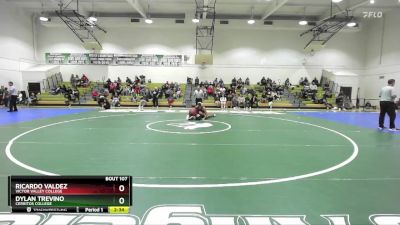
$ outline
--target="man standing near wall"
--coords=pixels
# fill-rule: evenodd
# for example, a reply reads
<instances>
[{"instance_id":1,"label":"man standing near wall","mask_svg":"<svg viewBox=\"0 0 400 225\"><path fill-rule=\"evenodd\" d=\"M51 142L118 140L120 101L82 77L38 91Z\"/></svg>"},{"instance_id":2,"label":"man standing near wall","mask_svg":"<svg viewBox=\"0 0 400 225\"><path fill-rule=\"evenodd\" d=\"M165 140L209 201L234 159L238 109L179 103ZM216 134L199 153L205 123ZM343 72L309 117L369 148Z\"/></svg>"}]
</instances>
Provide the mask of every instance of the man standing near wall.
<instances>
[{"instance_id":1,"label":"man standing near wall","mask_svg":"<svg viewBox=\"0 0 400 225\"><path fill-rule=\"evenodd\" d=\"M17 112L17 106L16 106L18 94L17 90L13 83L13 82L10 81L8 84L9 84L9 93L10 97L9 104L9 111L7 112Z\"/></svg>"},{"instance_id":2,"label":"man standing near wall","mask_svg":"<svg viewBox=\"0 0 400 225\"><path fill-rule=\"evenodd\" d=\"M196 87L198 88L194 91L195 100L196 106L199 102L203 102L204 94L203 90L199 87Z\"/></svg>"},{"instance_id":3,"label":"man standing near wall","mask_svg":"<svg viewBox=\"0 0 400 225\"><path fill-rule=\"evenodd\" d=\"M394 131L396 130L395 126L396 110L394 100L398 97L394 94L394 90L395 80L391 78L388 82L388 85L382 88L379 95L380 99L380 108L379 125L379 129L384 129L384 121L386 113L389 115L390 121L390 129L388 130Z\"/></svg>"}]
</instances>

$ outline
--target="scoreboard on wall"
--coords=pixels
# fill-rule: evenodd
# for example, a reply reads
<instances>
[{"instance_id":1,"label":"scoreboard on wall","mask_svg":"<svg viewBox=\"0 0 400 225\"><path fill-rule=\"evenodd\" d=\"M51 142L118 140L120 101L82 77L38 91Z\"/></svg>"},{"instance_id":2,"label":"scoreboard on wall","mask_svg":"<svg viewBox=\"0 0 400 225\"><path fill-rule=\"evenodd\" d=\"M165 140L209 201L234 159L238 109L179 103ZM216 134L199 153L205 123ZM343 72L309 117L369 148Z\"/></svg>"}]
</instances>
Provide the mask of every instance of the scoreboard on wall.
<instances>
[{"instance_id":1,"label":"scoreboard on wall","mask_svg":"<svg viewBox=\"0 0 400 225\"><path fill-rule=\"evenodd\" d=\"M52 177L46 176L12 176L8 177L9 189L8 203L14 213L114 213L118 214L125 213L129 213L129 209L132 204L132 176L56 176Z\"/></svg>"}]
</instances>

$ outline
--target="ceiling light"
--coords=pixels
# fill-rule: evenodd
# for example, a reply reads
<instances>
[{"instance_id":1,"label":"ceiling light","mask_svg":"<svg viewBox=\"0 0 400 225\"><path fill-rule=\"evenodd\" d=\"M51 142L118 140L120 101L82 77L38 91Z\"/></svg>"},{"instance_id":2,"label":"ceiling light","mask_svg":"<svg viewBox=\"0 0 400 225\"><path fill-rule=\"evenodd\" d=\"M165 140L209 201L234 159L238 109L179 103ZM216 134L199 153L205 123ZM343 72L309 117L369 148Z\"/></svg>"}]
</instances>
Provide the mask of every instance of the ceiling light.
<instances>
[{"instance_id":1,"label":"ceiling light","mask_svg":"<svg viewBox=\"0 0 400 225\"><path fill-rule=\"evenodd\" d=\"M251 19L247 21L249 25L250 24L251 25L255 23L255 20L253 19Z\"/></svg>"},{"instance_id":2,"label":"ceiling light","mask_svg":"<svg viewBox=\"0 0 400 225\"><path fill-rule=\"evenodd\" d=\"M354 27L358 24L357 23L352 21L352 22L347 23L347 26L350 27Z\"/></svg>"},{"instance_id":3,"label":"ceiling light","mask_svg":"<svg viewBox=\"0 0 400 225\"><path fill-rule=\"evenodd\" d=\"M304 26L308 24L308 21L304 20L300 20L302 21L299 21L299 25L300 25Z\"/></svg>"},{"instance_id":4,"label":"ceiling light","mask_svg":"<svg viewBox=\"0 0 400 225\"><path fill-rule=\"evenodd\" d=\"M90 22L95 23L93 22L97 22L97 18L93 16L90 16L87 20Z\"/></svg>"},{"instance_id":5,"label":"ceiling light","mask_svg":"<svg viewBox=\"0 0 400 225\"><path fill-rule=\"evenodd\" d=\"M197 18L193 18L192 21L194 23L199 23L201 21Z\"/></svg>"},{"instance_id":6,"label":"ceiling light","mask_svg":"<svg viewBox=\"0 0 400 225\"><path fill-rule=\"evenodd\" d=\"M370 0L370 4L374 4L375 2L375 0Z\"/></svg>"},{"instance_id":7,"label":"ceiling light","mask_svg":"<svg viewBox=\"0 0 400 225\"><path fill-rule=\"evenodd\" d=\"M145 21L145 23L150 24L154 23L153 22L153 20L149 18L146 18Z\"/></svg>"},{"instance_id":8,"label":"ceiling light","mask_svg":"<svg viewBox=\"0 0 400 225\"><path fill-rule=\"evenodd\" d=\"M39 19L40 21L47 22L49 21L49 18L44 16L40 16Z\"/></svg>"},{"instance_id":9,"label":"ceiling light","mask_svg":"<svg viewBox=\"0 0 400 225\"><path fill-rule=\"evenodd\" d=\"M249 20L248 21L247 20L248 24L253 25L255 23L254 16L254 7L255 6L251 7L251 16Z\"/></svg>"},{"instance_id":10,"label":"ceiling light","mask_svg":"<svg viewBox=\"0 0 400 225\"><path fill-rule=\"evenodd\" d=\"M337 3L341 2L343 0L332 0L332 2Z\"/></svg>"}]
</instances>

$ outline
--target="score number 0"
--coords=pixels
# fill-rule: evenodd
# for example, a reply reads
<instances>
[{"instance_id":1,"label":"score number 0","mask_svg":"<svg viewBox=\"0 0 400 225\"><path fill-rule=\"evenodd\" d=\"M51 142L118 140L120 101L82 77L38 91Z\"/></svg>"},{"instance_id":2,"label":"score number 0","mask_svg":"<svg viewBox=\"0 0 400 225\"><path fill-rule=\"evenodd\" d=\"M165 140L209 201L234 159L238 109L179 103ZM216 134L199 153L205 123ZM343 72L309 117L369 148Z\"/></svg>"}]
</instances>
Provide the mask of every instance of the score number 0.
<instances>
[{"instance_id":1,"label":"score number 0","mask_svg":"<svg viewBox=\"0 0 400 225\"><path fill-rule=\"evenodd\" d=\"M119 200L118 199L120 205L123 205L125 202L125 198L124 197L120 197ZM125 186L124 185L120 185L118 189L120 193L121 192L124 192L125 190Z\"/></svg>"}]
</instances>

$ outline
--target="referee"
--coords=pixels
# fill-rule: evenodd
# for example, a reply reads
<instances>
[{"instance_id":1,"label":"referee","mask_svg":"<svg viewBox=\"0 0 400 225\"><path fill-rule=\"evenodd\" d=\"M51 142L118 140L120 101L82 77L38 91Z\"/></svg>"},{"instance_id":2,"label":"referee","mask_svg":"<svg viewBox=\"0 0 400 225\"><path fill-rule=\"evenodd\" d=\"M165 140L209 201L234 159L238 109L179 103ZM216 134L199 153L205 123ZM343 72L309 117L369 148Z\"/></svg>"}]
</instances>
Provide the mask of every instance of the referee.
<instances>
[{"instance_id":1,"label":"referee","mask_svg":"<svg viewBox=\"0 0 400 225\"><path fill-rule=\"evenodd\" d=\"M388 79L388 85L382 88L379 95L380 99L380 108L379 125L379 129L384 129L384 123L386 112L389 116L390 120L390 126L389 130L391 131L395 131L397 129L395 128L396 110L394 101L397 97L394 93L394 89L395 81L394 79L390 79L389 81Z\"/></svg>"},{"instance_id":2,"label":"referee","mask_svg":"<svg viewBox=\"0 0 400 225\"><path fill-rule=\"evenodd\" d=\"M9 104L9 111L7 112L15 112L19 111L17 109L16 103L17 105L17 99L18 95L17 90L14 85L13 82L10 81L8 84L9 84L9 93L10 97Z\"/></svg>"}]
</instances>

